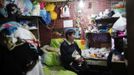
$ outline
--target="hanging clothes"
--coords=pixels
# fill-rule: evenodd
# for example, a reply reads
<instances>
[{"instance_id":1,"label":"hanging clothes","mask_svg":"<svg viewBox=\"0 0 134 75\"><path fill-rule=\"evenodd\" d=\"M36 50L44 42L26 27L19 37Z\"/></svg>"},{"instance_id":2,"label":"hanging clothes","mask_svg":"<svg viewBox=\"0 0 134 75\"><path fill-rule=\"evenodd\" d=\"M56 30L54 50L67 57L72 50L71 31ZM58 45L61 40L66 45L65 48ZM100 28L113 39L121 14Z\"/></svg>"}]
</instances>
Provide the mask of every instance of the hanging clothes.
<instances>
[{"instance_id":1,"label":"hanging clothes","mask_svg":"<svg viewBox=\"0 0 134 75\"><path fill-rule=\"evenodd\" d=\"M20 9L22 13L22 15L29 16L31 11L32 11L33 5L31 1L32 0L16 0L15 3L16 5L17 3L17 5Z\"/></svg>"},{"instance_id":2,"label":"hanging clothes","mask_svg":"<svg viewBox=\"0 0 134 75\"><path fill-rule=\"evenodd\" d=\"M50 13L49 13L44 9L42 10L40 10L40 15L42 18L41 17L42 22L46 25L49 25L51 22L51 17Z\"/></svg>"},{"instance_id":3,"label":"hanging clothes","mask_svg":"<svg viewBox=\"0 0 134 75\"><path fill-rule=\"evenodd\" d=\"M37 48L39 46L40 46L39 42L32 33L31 31L30 33L30 31L26 29L21 27L21 26L23 26L18 23L13 21L9 22L8 22L4 24L0 27L0 32L2 36L4 39L0 41L4 44L5 44L8 49L11 50L16 46L21 44L25 42L29 43L33 45Z\"/></svg>"},{"instance_id":4,"label":"hanging clothes","mask_svg":"<svg viewBox=\"0 0 134 75\"><path fill-rule=\"evenodd\" d=\"M41 8L39 3L38 3L34 5L32 10L31 13L32 16L40 16L40 8Z\"/></svg>"}]
</instances>

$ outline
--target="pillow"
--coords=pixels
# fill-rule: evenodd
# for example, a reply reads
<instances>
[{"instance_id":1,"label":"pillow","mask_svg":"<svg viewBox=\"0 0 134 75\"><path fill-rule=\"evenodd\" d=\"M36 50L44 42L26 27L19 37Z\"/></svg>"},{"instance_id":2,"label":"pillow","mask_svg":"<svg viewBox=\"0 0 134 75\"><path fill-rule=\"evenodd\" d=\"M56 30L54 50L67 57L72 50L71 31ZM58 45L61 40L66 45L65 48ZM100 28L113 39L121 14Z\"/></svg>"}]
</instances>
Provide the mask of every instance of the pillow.
<instances>
[{"instance_id":1,"label":"pillow","mask_svg":"<svg viewBox=\"0 0 134 75\"><path fill-rule=\"evenodd\" d=\"M48 66L56 66L60 65L60 61L59 56L57 52L46 52L44 55L44 63Z\"/></svg>"},{"instance_id":2,"label":"pillow","mask_svg":"<svg viewBox=\"0 0 134 75\"><path fill-rule=\"evenodd\" d=\"M48 51L49 52L59 52L61 50L58 48L50 47L49 45L45 45L42 47L41 48L44 52Z\"/></svg>"},{"instance_id":3,"label":"pillow","mask_svg":"<svg viewBox=\"0 0 134 75\"><path fill-rule=\"evenodd\" d=\"M60 48L61 43L63 42L63 38L58 38L60 39L51 39L51 41L50 46L56 48Z\"/></svg>"}]
</instances>

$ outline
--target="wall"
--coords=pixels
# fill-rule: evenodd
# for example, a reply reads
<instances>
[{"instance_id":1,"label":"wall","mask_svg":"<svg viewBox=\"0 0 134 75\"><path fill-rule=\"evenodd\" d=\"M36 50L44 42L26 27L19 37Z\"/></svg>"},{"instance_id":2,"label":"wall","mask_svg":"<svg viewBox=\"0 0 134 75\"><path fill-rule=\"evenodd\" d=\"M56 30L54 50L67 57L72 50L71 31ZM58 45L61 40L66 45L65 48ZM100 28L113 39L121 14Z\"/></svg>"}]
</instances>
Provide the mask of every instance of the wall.
<instances>
[{"instance_id":1,"label":"wall","mask_svg":"<svg viewBox=\"0 0 134 75\"><path fill-rule=\"evenodd\" d=\"M104 11L106 9L111 8L111 1L109 0L98 0L100 1L96 0L85 0L84 3L85 5L83 9L82 10L81 16L82 20L82 25L86 25L89 24L89 21L88 16L89 18L91 14L99 14L99 12ZM78 15L77 11L78 3L80 2L77 1L73 1L75 2L70 2L69 5L70 7L71 19L76 20L76 16ZM59 17L58 21L57 19L54 24L56 29L58 28L62 28L63 27L63 23L62 23L64 19L60 19ZM59 12L59 9L60 5L58 5L56 9L58 9L55 11ZM90 5L88 4L91 3L91 8L89 8Z\"/></svg>"},{"instance_id":2,"label":"wall","mask_svg":"<svg viewBox=\"0 0 134 75\"><path fill-rule=\"evenodd\" d=\"M82 9L81 18L82 16L82 21L83 21L82 25L87 25L89 22L88 16L89 18L91 14L99 14L99 12L102 12L106 9L110 9L111 7L111 3L114 2L119 1L123 1L121 0L84 0L84 4L85 4L84 8ZM77 15L78 15L77 12L78 3L80 2L77 1L73 1L75 2L72 2L68 5L70 5L70 10L72 18L73 19L75 20ZM61 19L59 23L57 19L56 23L57 21L56 25L58 26L62 26L63 25L61 21Z\"/></svg>"},{"instance_id":3,"label":"wall","mask_svg":"<svg viewBox=\"0 0 134 75\"><path fill-rule=\"evenodd\" d=\"M76 24L76 20L78 15L82 16L81 17L81 26L82 28L86 28L89 24L90 22L89 18L91 15L92 14L99 14L99 12L102 12L106 9L110 9L111 7L111 3L117 1L124 1L122 0L84 0L84 4L85 4L84 8L82 10L81 14L78 14L77 11L78 3L79 3L78 1L70 2L67 4L70 6L70 10L71 16L70 18L62 18L62 20L59 16L61 15L59 15L60 11L60 7L64 5L66 3L61 2L57 3L54 4L56 4L56 8L55 10L58 14L58 19L52 22L52 24L53 28L58 30L59 28L59 30L63 29L63 20L71 19L74 20L74 25ZM42 42L44 41L44 43L49 43L51 38L56 38L56 36L52 34L53 30L49 31L51 30L48 30L41 29L42 33L44 30L44 34L47 33L45 34L51 33L50 36L49 34L49 36L41 34Z\"/></svg>"}]
</instances>

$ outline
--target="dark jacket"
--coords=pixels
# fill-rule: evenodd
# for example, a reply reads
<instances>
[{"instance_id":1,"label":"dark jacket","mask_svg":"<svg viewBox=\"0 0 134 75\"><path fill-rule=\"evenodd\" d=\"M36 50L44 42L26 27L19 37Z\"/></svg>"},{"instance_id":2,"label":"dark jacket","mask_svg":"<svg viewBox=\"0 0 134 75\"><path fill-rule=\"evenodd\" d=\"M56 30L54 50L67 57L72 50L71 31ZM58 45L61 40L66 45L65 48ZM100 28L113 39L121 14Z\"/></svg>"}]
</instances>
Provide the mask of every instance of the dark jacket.
<instances>
[{"instance_id":1,"label":"dark jacket","mask_svg":"<svg viewBox=\"0 0 134 75\"><path fill-rule=\"evenodd\" d=\"M17 46L11 51L10 51L5 47L1 45L0 46L0 70L1 68L0 72L5 75L25 75L27 71L31 70L36 64L37 60L38 60L38 56L35 51L35 49L31 48L30 47L28 43L25 43L19 46ZM29 66L26 65L28 64Z\"/></svg>"},{"instance_id":2,"label":"dark jacket","mask_svg":"<svg viewBox=\"0 0 134 75\"><path fill-rule=\"evenodd\" d=\"M72 54L76 49L81 56L81 51L77 44L74 42L73 44L69 44L68 42L64 40L61 45L60 48L61 57L60 55L61 63L64 65L68 65L76 59L72 57Z\"/></svg>"}]
</instances>

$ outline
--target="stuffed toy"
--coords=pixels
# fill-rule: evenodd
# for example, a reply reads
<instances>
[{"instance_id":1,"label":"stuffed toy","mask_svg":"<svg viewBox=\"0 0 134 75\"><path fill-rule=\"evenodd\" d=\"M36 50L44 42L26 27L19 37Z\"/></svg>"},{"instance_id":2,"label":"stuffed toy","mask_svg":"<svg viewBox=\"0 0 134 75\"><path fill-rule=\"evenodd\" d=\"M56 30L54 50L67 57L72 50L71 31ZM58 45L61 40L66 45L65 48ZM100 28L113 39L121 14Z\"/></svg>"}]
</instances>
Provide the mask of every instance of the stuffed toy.
<instances>
[{"instance_id":1,"label":"stuffed toy","mask_svg":"<svg viewBox=\"0 0 134 75\"><path fill-rule=\"evenodd\" d=\"M47 4L45 7L46 11L54 11L55 7L55 6L52 2L51 4Z\"/></svg>"},{"instance_id":2,"label":"stuffed toy","mask_svg":"<svg viewBox=\"0 0 134 75\"><path fill-rule=\"evenodd\" d=\"M57 13L55 11L51 11L50 13L51 17L52 20L56 20L57 18Z\"/></svg>"}]
</instances>

